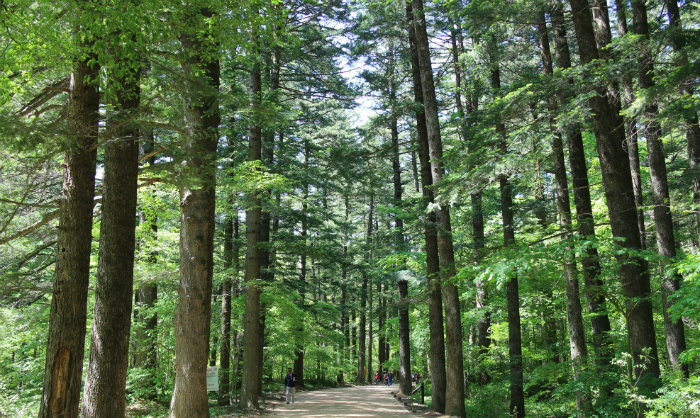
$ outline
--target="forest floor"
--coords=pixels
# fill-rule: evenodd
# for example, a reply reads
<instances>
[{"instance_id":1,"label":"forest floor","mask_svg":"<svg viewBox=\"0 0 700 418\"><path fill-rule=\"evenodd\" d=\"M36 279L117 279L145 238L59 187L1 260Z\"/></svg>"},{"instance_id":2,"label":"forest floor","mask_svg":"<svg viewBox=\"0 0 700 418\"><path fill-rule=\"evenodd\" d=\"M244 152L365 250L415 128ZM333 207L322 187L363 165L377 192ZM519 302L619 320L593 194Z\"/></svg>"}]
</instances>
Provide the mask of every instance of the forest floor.
<instances>
[{"instance_id":1,"label":"forest floor","mask_svg":"<svg viewBox=\"0 0 700 418\"><path fill-rule=\"evenodd\" d=\"M285 418L308 417L383 417L400 416L409 418L419 416L419 414L412 414L396 401L391 392L399 390L396 385L389 387L381 385L377 386L368 385L311 391L303 391L297 394L294 404L286 404L285 400L269 401L265 404L267 411L266 416Z\"/></svg>"}]
</instances>

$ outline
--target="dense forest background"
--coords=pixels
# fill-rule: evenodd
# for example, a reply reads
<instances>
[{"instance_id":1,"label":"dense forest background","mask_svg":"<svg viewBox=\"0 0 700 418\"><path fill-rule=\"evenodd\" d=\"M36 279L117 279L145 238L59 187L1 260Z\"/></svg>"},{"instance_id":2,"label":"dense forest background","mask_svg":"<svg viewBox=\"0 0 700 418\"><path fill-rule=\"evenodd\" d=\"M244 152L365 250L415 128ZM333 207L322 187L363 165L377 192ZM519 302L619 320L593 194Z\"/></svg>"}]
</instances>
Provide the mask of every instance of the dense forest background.
<instances>
[{"instance_id":1,"label":"dense forest background","mask_svg":"<svg viewBox=\"0 0 700 418\"><path fill-rule=\"evenodd\" d=\"M287 367L294 367L301 385L309 387L368 382L376 372L394 371L403 393L411 390L410 374L421 373L432 409L456 417L700 417L700 142L698 82L700 78L700 4L693 0L590 0L424 0L127 1L14 1L0 1L0 416L81 417L124 416L126 406L146 405L149 416L202 417L258 407L260 399L279 389ZM219 366L219 392L206 392L206 366Z\"/></svg>"}]
</instances>

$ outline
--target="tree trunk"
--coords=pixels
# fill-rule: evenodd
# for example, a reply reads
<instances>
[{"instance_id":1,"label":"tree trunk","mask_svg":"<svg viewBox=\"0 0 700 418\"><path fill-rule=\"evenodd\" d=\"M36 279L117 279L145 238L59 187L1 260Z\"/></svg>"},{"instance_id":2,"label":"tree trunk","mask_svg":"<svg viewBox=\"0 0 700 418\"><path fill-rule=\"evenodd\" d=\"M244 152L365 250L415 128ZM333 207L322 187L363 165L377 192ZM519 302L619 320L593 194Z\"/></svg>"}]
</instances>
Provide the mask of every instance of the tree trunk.
<instances>
[{"instance_id":1,"label":"tree trunk","mask_svg":"<svg viewBox=\"0 0 700 418\"><path fill-rule=\"evenodd\" d=\"M637 216L631 175L629 169L628 159L623 148L624 134L618 127L612 117L611 107L602 88L596 88L598 94L589 98L589 104L593 118L593 125L613 237L625 239L619 243L624 247L633 250L641 248L641 241L637 222ZM626 316L628 328L628 338L633 357L636 377L640 378L644 393L656 389L660 382L658 378L660 373L653 318L649 277L644 270L642 260L636 257L623 256L619 259L623 263L619 269L623 292L626 299ZM594 36L589 5L585 0L569 0L573 11L572 14L582 63L587 64L599 58Z\"/></svg>"},{"instance_id":2,"label":"tree trunk","mask_svg":"<svg viewBox=\"0 0 700 418\"><path fill-rule=\"evenodd\" d=\"M186 88L185 119L187 128L182 147L185 163L179 177L181 220L180 247L180 277L178 305L174 313L175 357L175 383L169 412L170 418L191 417L209 417L209 408L206 387L206 371L209 352L213 266L213 249L215 217L215 158L218 140L218 127L220 120L218 107L219 67L218 59L211 59L212 41L193 36L189 28L178 37L188 57L181 62L187 80L193 80ZM187 11L186 19L191 27L204 27L214 15L209 9ZM208 89L202 89L202 83L206 83Z\"/></svg>"},{"instance_id":3,"label":"tree trunk","mask_svg":"<svg viewBox=\"0 0 700 418\"><path fill-rule=\"evenodd\" d=\"M225 406L230 405L231 401L231 396L230 385L231 375L230 371L231 365L231 318L233 282L232 276L237 278L239 269L238 257L239 255L239 228L237 207L234 214L227 216L224 229L224 261L223 265L226 276L223 283L221 313L221 331L220 364L218 406Z\"/></svg>"},{"instance_id":4,"label":"tree trunk","mask_svg":"<svg viewBox=\"0 0 700 418\"><path fill-rule=\"evenodd\" d=\"M693 106L683 106L683 114L686 130L686 137L689 162L689 168L692 176L693 186L693 198L695 217L694 221L696 230L691 232L692 240L697 250L700 245L700 211L698 207L700 203L700 127L698 119L698 114ZM679 65L685 65L688 61L687 53L683 49L687 43L687 36L681 24L681 16L678 5L677 0L664 0L667 9L667 13L669 20L669 25L672 31L672 41L673 51L678 55L676 59ZM696 96L692 83L688 80L681 83L680 90L681 95L687 100Z\"/></svg>"},{"instance_id":5,"label":"tree trunk","mask_svg":"<svg viewBox=\"0 0 700 418\"><path fill-rule=\"evenodd\" d=\"M363 271L360 305L360 320L358 336L357 370L356 383L364 383L366 380L367 373L366 364L366 311L367 303L368 277L367 273ZM373 221L374 201L374 194L370 191L370 203L368 217L366 243L365 262L369 262L370 258L369 254L371 250Z\"/></svg>"},{"instance_id":6,"label":"tree trunk","mask_svg":"<svg viewBox=\"0 0 700 418\"><path fill-rule=\"evenodd\" d=\"M576 273L575 260L572 256L564 258L564 274L566 287L568 330L574 380L578 380L587 362L587 352L580 299L578 279ZM559 111L556 97L552 97L549 101L549 119L550 127L554 134L552 147L553 157L553 168L557 189L557 203L560 225L563 230L570 231L571 227L571 211L562 137L556 129L554 118ZM553 67L546 21L544 11L538 14L538 31L540 42L540 48L545 76L553 77ZM576 401L577 409L583 408L587 402L585 396L579 392ZM570 239L570 234L565 234L563 240ZM572 247L567 247L567 252L571 251Z\"/></svg>"},{"instance_id":7,"label":"tree trunk","mask_svg":"<svg viewBox=\"0 0 700 418\"><path fill-rule=\"evenodd\" d=\"M602 366L610 365L612 354L608 334L611 329L610 321L606 311L606 301L604 292L602 288L603 283L599 276L601 270L598 258L598 250L594 247L589 247L582 256L583 273L588 303L588 310L591 315L591 325L597 363ZM579 232L582 240L595 237L594 222L588 177L588 172L582 134L579 126L572 126L567 131L567 145L569 149L569 159ZM571 69L571 63L567 37L564 24L564 17L562 11L558 6L552 10L552 20L557 62L558 67L564 69ZM561 95L561 101L564 106L571 100L569 92L562 88Z\"/></svg>"},{"instance_id":8,"label":"tree trunk","mask_svg":"<svg viewBox=\"0 0 700 418\"><path fill-rule=\"evenodd\" d=\"M432 399L433 407L437 412L445 413L446 378L445 370L445 347L442 302L442 288L439 275L440 268L435 211L430 211L424 223L426 262L426 270L428 281L430 369ZM425 208L434 203L433 180L431 171L426 121L424 112L421 107L416 112L416 127L418 143L417 147L421 167L420 171L421 175L422 190ZM414 97L415 103L423 104L423 93L420 69L415 39L415 28L412 23L414 16L411 2L407 2L407 9L408 33L410 45Z\"/></svg>"},{"instance_id":9,"label":"tree trunk","mask_svg":"<svg viewBox=\"0 0 700 418\"><path fill-rule=\"evenodd\" d=\"M510 386L510 415L519 418L525 418L524 399L522 349L522 341L519 306L520 306L517 270L506 284L506 294L508 318ZM504 247L514 244L515 239L513 219L514 219L511 185L507 176L501 175L499 180L501 197L501 206L503 227ZM497 92L501 89L500 76L500 64L492 58L491 87ZM507 152L506 137L506 129L504 123L498 119L496 123L496 132L500 138L500 148L503 153Z\"/></svg>"},{"instance_id":10,"label":"tree trunk","mask_svg":"<svg viewBox=\"0 0 700 418\"><path fill-rule=\"evenodd\" d=\"M90 36L76 28L74 36L78 48L87 53L74 62L69 85L68 114L68 130L74 133L70 140L75 146L64 154L63 184L60 202L57 248L47 343L45 370L39 417L78 417L86 328L87 299L90 271L90 261L95 181L96 153L99 113L99 99L98 84L100 68L97 62L97 55L91 51L93 42ZM80 19L87 19L88 11L94 5L92 1L82 1L78 4Z\"/></svg>"},{"instance_id":11,"label":"tree trunk","mask_svg":"<svg viewBox=\"0 0 700 418\"><path fill-rule=\"evenodd\" d=\"M438 234L438 245L442 274L441 281L449 283L443 286L443 297L445 312L446 350L446 385L445 414L462 417L466 415L464 401L462 330L458 287L448 281L456 275L453 245L452 241L449 203L441 202L436 211L437 222L440 227ZM442 145L439 121L426 24L422 0L413 0L412 4L414 13L415 41L422 87L433 187L437 187L443 181L444 171L442 160Z\"/></svg>"},{"instance_id":12,"label":"tree trunk","mask_svg":"<svg viewBox=\"0 0 700 418\"><path fill-rule=\"evenodd\" d=\"M261 391L260 350L261 321L260 314L261 305L260 301L261 289L257 283L261 278L261 251L259 247L262 216L260 191L253 191L247 197L249 207L246 212L246 225L247 259L245 274L246 292L244 331L244 356L240 399L239 406L245 409L258 409L258 397ZM249 162L260 161L262 157L262 131L259 123L261 100L261 73L259 63L255 63L250 75L251 107L253 115L253 120L249 130Z\"/></svg>"},{"instance_id":13,"label":"tree trunk","mask_svg":"<svg viewBox=\"0 0 700 418\"><path fill-rule=\"evenodd\" d=\"M142 382L148 390L148 397L155 398L156 394L155 386L152 381L157 363L157 312L145 314L138 307L143 307L149 310L154 308L157 300L157 284L151 283L143 283L134 293L134 301L136 306L133 310L133 321L137 323L135 337L132 341L132 347L130 367L135 368L146 368L152 373ZM144 211L139 210L139 223L149 223L152 239L156 240L158 231L157 216L153 214L147 217ZM152 153L154 149L154 140L153 129L141 133L142 137L147 135L147 139L140 142L141 155L145 156ZM157 251L151 251L145 255L149 263L157 264ZM155 162L155 156L151 156L146 161L152 166Z\"/></svg>"},{"instance_id":14,"label":"tree trunk","mask_svg":"<svg viewBox=\"0 0 700 418\"><path fill-rule=\"evenodd\" d=\"M658 116L658 107L656 103L647 103L644 111L645 125L651 182L654 202L654 215L658 252L663 257L661 271L663 276L661 281L664 324L669 361L674 367L680 367L687 378L689 374L688 365L680 363L680 355L686 348L684 329L682 319L673 320L668 312L671 305L674 293L680 289L680 275L668 273L669 262L676 256L676 247L674 235L672 214L670 207L670 198L664 148L661 139L661 128L657 120ZM653 60L652 55L649 51L644 50L639 56L638 62L639 68L639 84L642 89L651 89L655 88ZM650 38L645 2L638 0L632 0L632 8L634 32L644 38Z\"/></svg>"},{"instance_id":15,"label":"tree trunk","mask_svg":"<svg viewBox=\"0 0 700 418\"><path fill-rule=\"evenodd\" d=\"M138 109L140 103L139 70L137 69L118 79L119 91L109 91L115 109L118 113L107 121L107 129L115 139L105 145L102 215L100 227L100 241L89 361L80 417L123 417L125 413L126 388L133 291L137 190L139 150L139 130L128 122L132 112Z\"/></svg>"}]
</instances>

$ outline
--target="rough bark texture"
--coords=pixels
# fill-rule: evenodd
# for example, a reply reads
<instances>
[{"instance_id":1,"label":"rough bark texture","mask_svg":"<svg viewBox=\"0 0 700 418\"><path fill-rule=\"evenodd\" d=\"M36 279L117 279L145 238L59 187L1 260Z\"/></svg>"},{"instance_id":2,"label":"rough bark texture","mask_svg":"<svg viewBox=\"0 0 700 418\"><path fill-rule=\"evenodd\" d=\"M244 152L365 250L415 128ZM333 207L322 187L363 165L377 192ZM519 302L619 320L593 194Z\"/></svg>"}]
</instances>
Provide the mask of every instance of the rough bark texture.
<instances>
[{"instance_id":1,"label":"rough bark texture","mask_svg":"<svg viewBox=\"0 0 700 418\"><path fill-rule=\"evenodd\" d=\"M180 246L180 281L178 291L178 305L174 313L175 359L175 384L169 412L170 418L199 417L209 417L209 408L206 387L206 372L209 352L213 266L213 250L215 215L215 163L220 119L218 106L219 68L218 59L211 59L211 42L193 34L189 27L179 37L187 58L181 62L187 79L185 111L186 132L183 136L182 150L184 158L179 179L181 221ZM214 15L210 10L192 10L185 18L194 27L201 27Z\"/></svg>"},{"instance_id":2,"label":"rough bark texture","mask_svg":"<svg viewBox=\"0 0 700 418\"><path fill-rule=\"evenodd\" d=\"M602 282L599 276L601 270L598 258L598 252L595 247L589 246L581 261L583 268L584 281L588 302L588 310L592 315L590 319L594 346L596 353L596 362L600 365L607 365L611 362L610 342L607 336L611 329L609 318L606 312L606 302L604 293L601 288ZM595 237L594 222L588 177L588 172L582 134L579 126L572 126L567 130L566 135L575 205L576 209L579 235L583 239ZM553 31L555 44L557 67L564 69L571 69L571 62L564 22L564 17L561 9L557 7L552 12ZM571 100L570 95L565 88L560 93L562 105L566 104Z\"/></svg>"},{"instance_id":3,"label":"rough bark texture","mask_svg":"<svg viewBox=\"0 0 700 418\"><path fill-rule=\"evenodd\" d=\"M611 107L602 88L596 87L597 95L589 98L589 104L593 118L593 125L613 237L625 239L620 245L633 250L641 248L641 241L637 222L637 216L631 175L627 156L623 148L624 134L618 127L612 117ZM660 373L653 318L649 277L644 270L642 260L632 257L625 257L620 259L622 263L619 269L623 292L626 299L626 312L629 344L632 352L636 375L641 380L640 385L644 394L658 387ZM590 9L586 0L569 0L572 8L572 14L582 63L587 64L599 58L594 35Z\"/></svg>"},{"instance_id":4,"label":"rough bark texture","mask_svg":"<svg viewBox=\"0 0 700 418\"><path fill-rule=\"evenodd\" d=\"M111 92L111 100L117 113L107 121L107 129L115 138L105 145L103 192L102 199L102 213L94 308L89 361L80 417L116 418L125 416L126 387L132 307L136 217L137 189L139 149L139 129L129 122L130 113L140 106L139 70L135 70L119 80L119 91Z\"/></svg>"},{"instance_id":5,"label":"rough bark texture","mask_svg":"<svg viewBox=\"0 0 700 418\"><path fill-rule=\"evenodd\" d=\"M260 192L252 192L247 197L249 207L246 213L246 223L247 259L245 274L246 293L244 329L244 356L240 399L239 406L245 409L258 409L258 398L261 386L260 375L260 336L261 332L260 311L260 300L261 290L259 282L261 278L261 251L259 247L261 222L262 221ZM255 64L250 76L251 107L254 117L249 129L249 162L261 160L262 148L261 127L257 122L261 98L261 76L259 64Z\"/></svg>"},{"instance_id":6,"label":"rough bark texture","mask_svg":"<svg viewBox=\"0 0 700 418\"><path fill-rule=\"evenodd\" d=\"M69 83L68 126L73 142L71 149L64 156L63 184L61 193L57 245L56 268L54 274L44 377L39 417L78 417L85 338L90 257L92 234L92 219L95 182L96 150L98 127L99 94L97 82L100 69L96 62L96 54L90 53L74 63ZM88 39L76 42L81 49L90 50L92 45ZM82 14L88 14L83 10L89 7L90 1L81 1L78 5ZM80 34L75 34L76 39L82 38Z\"/></svg>"},{"instance_id":7,"label":"rough bark texture","mask_svg":"<svg viewBox=\"0 0 700 418\"><path fill-rule=\"evenodd\" d=\"M442 288L439 275L440 268L435 211L430 211L424 225L426 261L426 268L429 286L428 300L429 310L430 375L431 379L433 408L440 413L445 411L446 378L445 371L445 348L442 303ZM416 112L416 126L423 198L426 206L434 203L433 182L431 170L425 114L421 106ZM415 41L415 29L412 23L413 19L412 3L408 2L407 7L408 32L410 45L414 98L416 103L423 105L423 94L418 56Z\"/></svg>"},{"instance_id":8,"label":"rough bark texture","mask_svg":"<svg viewBox=\"0 0 700 418\"><path fill-rule=\"evenodd\" d=\"M564 261L564 273L566 289L568 329L573 372L574 379L578 379L587 362L587 350L583 322L582 309L580 301L579 284L576 273L575 258L567 257ZM558 103L554 95L549 101L548 109L550 113L549 118L550 127L554 133L552 146L553 160L553 169L557 190L557 204L560 225L566 232L571 230L571 210L564 151L561 133L557 131L553 117L558 113ZM544 11L538 15L538 31L540 42L540 48L545 76L553 77L553 65ZM581 409L586 403L585 399L580 393L577 397L577 408ZM565 234L563 239L569 239L571 234ZM570 246L567 251L571 250Z\"/></svg>"},{"instance_id":9,"label":"rough bark texture","mask_svg":"<svg viewBox=\"0 0 700 418\"><path fill-rule=\"evenodd\" d=\"M441 279L443 283L443 299L445 312L446 350L446 383L445 414L462 417L466 415L464 402L463 357L461 317L458 289L455 284L448 281L455 276L456 271L451 231L450 210L448 202L441 202L435 212L438 226L438 245L441 267ZM413 0L412 4L414 13L415 41L422 86L433 187L437 187L443 181L444 171L442 160L442 145L438 112L427 31L422 0Z\"/></svg>"},{"instance_id":10,"label":"rough bark texture","mask_svg":"<svg viewBox=\"0 0 700 418\"><path fill-rule=\"evenodd\" d=\"M646 104L644 114L650 174L654 205L654 219L656 227L657 248L660 255L666 258L662 263L661 269L663 276L661 281L664 324L669 361L673 366L681 368L687 377L689 373L688 366L680 363L679 357L686 348L686 344L683 323L681 319L673 320L668 313L674 293L680 289L680 276L671 274L665 271L669 260L676 256L676 245L674 235L673 221L670 206L670 198L664 148L661 139L661 127L657 120L658 116L658 106L654 101ZM639 84L642 89L652 89L655 85L654 78L653 56L651 52L644 50L639 56ZM632 0L633 27L635 33L645 38L649 38L649 32L645 2L638 0Z\"/></svg>"}]
</instances>

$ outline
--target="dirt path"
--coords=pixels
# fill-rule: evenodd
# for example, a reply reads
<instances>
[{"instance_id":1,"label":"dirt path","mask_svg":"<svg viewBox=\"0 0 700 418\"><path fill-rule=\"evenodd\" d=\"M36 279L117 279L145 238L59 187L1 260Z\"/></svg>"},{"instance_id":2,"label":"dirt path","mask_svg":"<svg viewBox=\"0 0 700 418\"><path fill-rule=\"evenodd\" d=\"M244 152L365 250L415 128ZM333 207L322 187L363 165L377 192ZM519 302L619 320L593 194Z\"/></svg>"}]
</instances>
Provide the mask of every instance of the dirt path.
<instances>
[{"instance_id":1,"label":"dirt path","mask_svg":"<svg viewBox=\"0 0 700 418\"><path fill-rule=\"evenodd\" d=\"M269 415L276 417L386 417L399 416L409 418L418 416L407 412L393 397L390 392L398 390L397 386L388 387L384 386L359 386L298 393L294 404L287 404L283 401L274 401L274 411Z\"/></svg>"}]
</instances>

